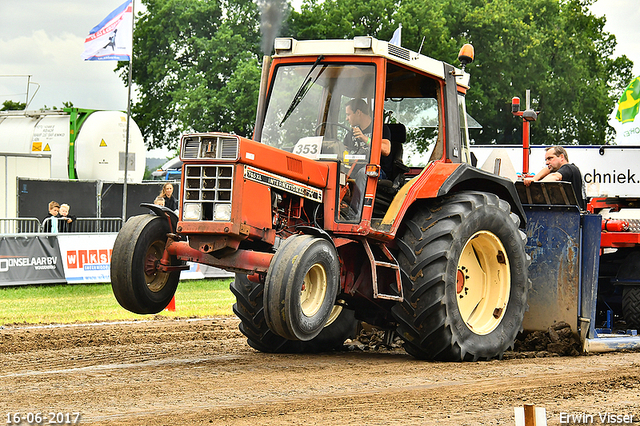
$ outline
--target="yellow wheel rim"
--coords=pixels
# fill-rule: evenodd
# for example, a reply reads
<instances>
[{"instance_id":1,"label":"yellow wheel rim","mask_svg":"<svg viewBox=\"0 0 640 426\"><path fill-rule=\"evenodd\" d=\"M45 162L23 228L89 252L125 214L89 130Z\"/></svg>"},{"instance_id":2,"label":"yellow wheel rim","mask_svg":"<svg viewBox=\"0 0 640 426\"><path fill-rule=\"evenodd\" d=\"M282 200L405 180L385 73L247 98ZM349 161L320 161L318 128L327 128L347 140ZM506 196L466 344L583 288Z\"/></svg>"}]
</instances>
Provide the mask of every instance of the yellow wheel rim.
<instances>
[{"instance_id":1,"label":"yellow wheel rim","mask_svg":"<svg viewBox=\"0 0 640 426\"><path fill-rule=\"evenodd\" d=\"M486 335L493 331L503 319L509 299L511 282L509 260L500 239L494 234L488 231L479 231L468 240L462 252L458 262L456 286L456 299L461 317L469 329L479 335Z\"/></svg>"},{"instance_id":2,"label":"yellow wheel rim","mask_svg":"<svg viewBox=\"0 0 640 426\"><path fill-rule=\"evenodd\" d=\"M303 283L300 296L300 303L303 314L308 317L315 315L320 309L324 301L327 290L327 275L323 266L319 264L314 264L306 274Z\"/></svg>"},{"instance_id":3,"label":"yellow wheel rim","mask_svg":"<svg viewBox=\"0 0 640 426\"><path fill-rule=\"evenodd\" d=\"M327 327L337 320L337 319L342 312L343 308L343 306L339 305L334 305L332 310L326 323L324 327Z\"/></svg>"}]
</instances>

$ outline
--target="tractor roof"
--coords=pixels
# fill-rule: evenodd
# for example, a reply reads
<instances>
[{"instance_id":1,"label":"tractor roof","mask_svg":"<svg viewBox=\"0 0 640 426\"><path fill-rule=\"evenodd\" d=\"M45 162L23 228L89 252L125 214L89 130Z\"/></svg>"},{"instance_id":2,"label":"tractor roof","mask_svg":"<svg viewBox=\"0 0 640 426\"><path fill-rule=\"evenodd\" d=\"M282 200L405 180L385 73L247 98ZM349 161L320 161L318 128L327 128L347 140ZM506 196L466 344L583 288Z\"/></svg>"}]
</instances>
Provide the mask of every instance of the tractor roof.
<instances>
[{"instance_id":1,"label":"tractor roof","mask_svg":"<svg viewBox=\"0 0 640 426\"><path fill-rule=\"evenodd\" d=\"M301 41L291 38L276 38L275 43L275 57L331 55L342 55L347 56L359 55L384 57L395 62L440 78L444 78L444 69L443 62L396 45L367 36L363 36L348 40L309 40ZM457 84L469 88L469 74L457 68L456 73Z\"/></svg>"}]
</instances>

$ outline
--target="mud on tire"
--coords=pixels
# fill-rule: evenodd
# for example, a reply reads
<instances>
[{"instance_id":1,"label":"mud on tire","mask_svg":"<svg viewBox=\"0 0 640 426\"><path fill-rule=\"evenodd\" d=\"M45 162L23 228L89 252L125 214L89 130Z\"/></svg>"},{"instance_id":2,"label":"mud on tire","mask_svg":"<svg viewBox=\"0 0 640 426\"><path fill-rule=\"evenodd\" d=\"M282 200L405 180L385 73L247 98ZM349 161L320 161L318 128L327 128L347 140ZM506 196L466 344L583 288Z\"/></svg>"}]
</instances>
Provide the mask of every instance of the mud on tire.
<instances>
[{"instance_id":1,"label":"mud on tire","mask_svg":"<svg viewBox=\"0 0 640 426\"><path fill-rule=\"evenodd\" d=\"M233 311L241 320L239 327L240 331L247 337L248 344L253 348L259 351L269 353L314 353L325 352L341 348L346 339L355 337L357 322L354 316L354 311L344 308L338 307L337 317L332 320L315 338L309 341L298 341L288 340L278 335L269 329L264 318L264 305L263 301L264 285L252 282L244 274L236 274L235 281L230 284L230 289L236 297L236 302L233 306Z\"/></svg>"},{"instance_id":2,"label":"mud on tire","mask_svg":"<svg viewBox=\"0 0 640 426\"><path fill-rule=\"evenodd\" d=\"M412 216L407 216L405 230L397 240L401 251L398 260L403 273L403 285L405 300L392 308L392 312L398 323L397 333L404 341L405 350L416 358L447 361L475 360L501 357L504 351L513 345L518 332L522 330L523 317L527 307L529 258L524 251L526 235L518 229L520 219L510 211L510 205L493 194L477 192L461 192L431 201L414 211ZM461 300L471 297L472 304Z\"/></svg>"}]
</instances>

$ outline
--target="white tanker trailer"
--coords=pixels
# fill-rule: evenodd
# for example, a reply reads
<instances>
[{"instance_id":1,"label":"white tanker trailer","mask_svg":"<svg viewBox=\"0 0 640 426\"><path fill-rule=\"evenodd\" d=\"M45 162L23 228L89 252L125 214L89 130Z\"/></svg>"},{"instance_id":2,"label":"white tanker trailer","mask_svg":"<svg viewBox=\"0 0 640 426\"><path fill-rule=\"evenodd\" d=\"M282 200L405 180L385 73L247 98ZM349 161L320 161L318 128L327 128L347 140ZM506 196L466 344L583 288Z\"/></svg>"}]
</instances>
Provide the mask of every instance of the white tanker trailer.
<instances>
[{"instance_id":1,"label":"white tanker trailer","mask_svg":"<svg viewBox=\"0 0 640 426\"><path fill-rule=\"evenodd\" d=\"M0 111L0 153L37 154L49 154L51 159L50 178L65 179L100 180L124 182L124 166L126 143L126 114L119 111L102 111L74 108L66 108L62 110L42 111ZM145 171L146 149L142 135L135 121L131 119L130 123L129 156L127 175L127 182L141 182ZM30 177L27 169L20 176Z\"/></svg>"}]
</instances>

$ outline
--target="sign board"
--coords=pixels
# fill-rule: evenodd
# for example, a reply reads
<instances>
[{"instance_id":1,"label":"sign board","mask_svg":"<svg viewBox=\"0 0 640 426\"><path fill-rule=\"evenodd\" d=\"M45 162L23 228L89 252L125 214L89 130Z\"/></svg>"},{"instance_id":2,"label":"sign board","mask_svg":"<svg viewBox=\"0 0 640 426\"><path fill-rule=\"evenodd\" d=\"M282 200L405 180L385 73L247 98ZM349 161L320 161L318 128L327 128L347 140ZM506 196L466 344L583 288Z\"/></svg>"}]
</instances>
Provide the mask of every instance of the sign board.
<instances>
[{"instance_id":1,"label":"sign board","mask_svg":"<svg viewBox=\"0 0 640 426\"><path fill-rule=\"evenodd\" d=\"M114 244L117 234L113 233L103 234L64 234L40 236L0 236L0 286L8 286L38 284L63 284L110 283L110 263ZM180 280L233 277L233 274L220 269L189 262L189 270L181 271Z\"/></svg>"},{"instance_id":2,"label":"sign board","mask_svg":"<svg viewBox=\"0 0 640 426\"><path fill-rule=\"evenodd\" d=\"M0 286L36 284L45 283L66 283L64 271L57 239L55 236L31 236L27 237L15 236L0 236Z\"/></svg>"},{"instance_id":3,"label":"sign board","mask_svg":"<svg viewBox=\"0 0 640 426\"><path fill-rule=\"evenodd\" d=\"M61 255L64 267L64 274L69 284L84 283L110 283L110 264L113 248L117 234L58 234ZM202 279L209 275L198 263L187 262L191 269L182 271L179 279ZM228 276L233 274L222 274L222 276Z\"/></svg>"},{"instance_id":4,"label":"sign board","mask_svg":"<svg viewBox=\"0 0 640 426\"><path fill-rule=\"evenodd\" d=\"M110 282L110 263L113 247L117 234L60 234L58 237L61 255L63 260L64 270L65 277L70 284L79 283L97 283Z\"/></svg>"},{"instance_id":5,"label":"sign board","mask_svg":"<svg viewBox=\"0 0 640 426\"><path fill-rule=\"evenodd\" d=\"M640 197L640 146L564 146L567 152L570 163L574 163L581 171L585 184L586 193L588 197ZM478 160L478 167L482 167L495 149L500 149L506 152L508 159L502 158L502 165L506 161L510 161L517 172L522 172L523 156L522 146L512 145L473 146L469 147ZM530 150L529 163L530 172L534 174L542 169L545 165L544 157L547 146L532 146ZM486 167L494 167L492 163Z\"/></svg>"}]
</instances>

